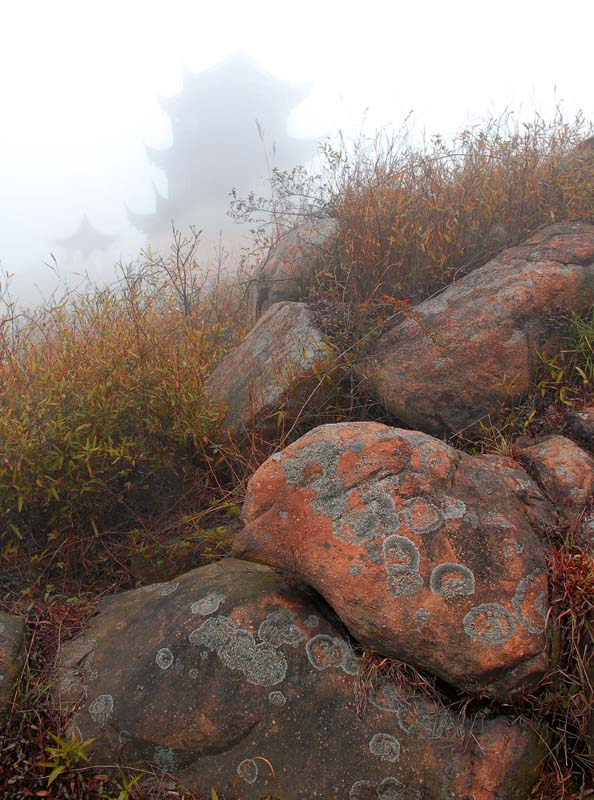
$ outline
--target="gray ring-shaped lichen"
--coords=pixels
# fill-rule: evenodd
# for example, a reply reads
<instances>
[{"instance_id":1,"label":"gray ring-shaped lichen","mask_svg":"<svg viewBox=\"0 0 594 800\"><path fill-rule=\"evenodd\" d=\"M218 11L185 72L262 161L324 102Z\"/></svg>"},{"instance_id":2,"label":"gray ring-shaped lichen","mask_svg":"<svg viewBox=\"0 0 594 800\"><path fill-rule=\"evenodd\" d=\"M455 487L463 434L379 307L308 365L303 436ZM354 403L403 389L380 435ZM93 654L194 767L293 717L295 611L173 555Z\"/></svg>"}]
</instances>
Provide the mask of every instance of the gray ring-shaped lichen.
<instances>
[{"instance_id":1,"label":"gray ring-shaped lichen","mask_svg":"<svg viewBox=\"0 0 594 800\"><path fill-rule=\"evenodd\" d=\"M382 544L382 548L386 570L388 574L399 573L418 572L421 557L419 549L410 538L397 534L393 534L386 537Z\"/></svg>"},{"instance_id":2,"label":"gray ring-shaped lichen","mask_svg":"<svg viewBox=\"0 0 594 800\"><path fill-rule=\"evenodd\" d=\"M491 603L485 603L473 607L466 615L463 620L464 629L468 636L476 641L494 644L502 644L508 641L515 634L516 626L512 614L499 604Z\"/></svg>"},{"instance_id":3,"label":"gray ring-shaped lichen","mask_svg":"<svg viewBox=\"0 0 594 800\"><path fill-rule=\"evenodd\" d=\"M450 562L445 562L435 567L432 572L430 578L430 588L433 593L441 595L447 599L452 599L457 597L469 596L475 594L475 579L474 575L470 569L462 564Z\"/></svg>"},{"instance_id":4,"label":"gray ring-shaped lichen","mask_svg":"<svg viewBox=\"0 0 594 800\"><path fill-rule=\"evenodd\" d=\"M541 570L537 569L523 578L518 584L517 589L512 601L516 615L520 623L532 634L540 634L544 632L548 602L546 592L540 592L532 608L538 618L537 622L529 620L523 609L523 603L531 583L535 578L539 577L543 574Z\"/></svg>"},{"instance_id":5,"label":"gray ring-shaped lichen","mask_svg":"<svg viewBox=\"0 0 594 800\"><path fill-rule=\"evenodd\" d=\"M246 783L251 784L255 783L258 777L258 767L256 763L253 759L245 759L237 766L237 773Z\"/></svg>"}]
</instances>

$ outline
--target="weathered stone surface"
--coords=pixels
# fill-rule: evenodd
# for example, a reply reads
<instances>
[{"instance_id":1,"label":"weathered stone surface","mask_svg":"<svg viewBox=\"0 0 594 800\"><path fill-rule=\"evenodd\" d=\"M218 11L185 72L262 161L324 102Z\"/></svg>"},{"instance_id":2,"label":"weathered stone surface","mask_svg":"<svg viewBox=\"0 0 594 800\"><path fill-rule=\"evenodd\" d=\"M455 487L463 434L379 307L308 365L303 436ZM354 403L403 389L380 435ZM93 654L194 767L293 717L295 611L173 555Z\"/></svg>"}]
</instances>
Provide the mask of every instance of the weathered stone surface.
<instances>
[{"instance_id":1,"label":"weathered stone surface","mask_svg":"<svg viewBox=\"0 0 594 800\"><path fill-rule=\"evenodd\" d=\"M303 579L327 600L356 639L369 648L420 667L465 690L504 698L521 684L537 681L547 666L544 622L547 609L547 576L543 548L530 522L529 508L508 485L505 477L485 460L468 456L425 434L368 423L347 423L318 427L264 463L249 482L244 529L234 540L234 554L285 569Z\"/></svg>"},{"instance_id":2,"label":"weathered stone surface","mask_svg":"<svg viewBox=\"0 0 594 800\"><path fill-rule=\"evenodd\" d=\"M570 439L560 435L542 437L537 440L518 444L518 450L526 466L533 474L571 528L577 543L594 548L594 516L589 502L594 489L594 459Z\"/></svg>"},{"instance_id":3,"label":"weathered stone surface","mask_svg":"<svg viewBox=\"0 0 594 800\"><path fill-rule=\"evenodd\" d=\"M324 254L331 245L337 231L337 222L332 219L318 219L301 225L283 235L256 271L249 295L251 313L257 318L275 303L286 301L298 301L304 299L317 263L323 258Z\"/></svg>"},{"instance_id":4,"label":"weathered stone surface","mask_svg":"<svg viewBox=\"0 0 594 800\"><path fill-rule=\"evenodd\" d=\"M551 312L560 308L581 312L594 303L594 226L581 222L552 225L534 235L523 244L505 251L487 264L413 309L408 318L383 336L374 350L358 367L358 372L369 392L382 401L391 414L411 427L429 432L461 431L496 409L502 401L519 401L530 389L539 352L553 352L560 347L561 332L551 321Z\"/></svg>"},{"instance_id":5,"label":"weathered stone surface","mask_svg":"<svg viewBox=\"0 0 594 800\"><path fill-rule=\"evenodd\" d=\"M195 570L172 582L125 593L112 599L79 639L65 645L60 672L61 703L77 707L70 726L79 737L98 737L90 749L94 762L140 764L151 762L179 776L185 785L208 793L213 786L222 799L258 800L270 794L288 800L316 798L323 800L525 800L537 776L543 753L542 738L527 726L501 717L463 721L459 715L411 692L404 694L384 676L370 685L366 704L359 715L355 706L358 657L320 606L297 595L276 572L258 565L230 560ZM278 783L273 782L267 760L274 768Z\"/></svg>"},{"instance_id":6,"label":"weathered stone surface","mask_svg":"<svg viewBox=\"0 0 594 800\"><path fill-rule=\"evenodd\" d=\"M17 682L19 678L26 654L25 623L24 618L0 612L0 720L7 711Z\"/></svg>"},{"instance_id":7,"label":"weathered stone surface","mask_svg":"<svg viewBox=\"0 0 594 800\"><path fill-rule=\"evenodd\" d=\"M521 464L512 457L501 454L483 454L476 457L487 464L492 469L499 473L508 487L524 505L524 512L531 525L536 531L543 532L549 531L557 525L559 520L555 509L541 490L540 486L531 478Z\"/></svg>"},{"instance_id":8,"label":"weathered stone surface","mask_svg":"<svg viewBox=\"0 0 594 800\"><path fill-rule=\"evenodd\" d=\"M560 435L553 435L518 444L518 450L523 462L535 475L539 483L562 514L571 523L576 524L582 515L587 501L592 493L594 486L594 459L570 439Z\"/></svg>"},{"instance_id":9,"label":"weathered stone surface","mask_svg":"<svg viewBox=\"0 0 594 800\"><path fill-rule=\"evenodd\" d=\"M205 384L205 394L214 403L223 404L226 410L222 423L223 428L233 434L240 434L256 427L264 435L278 431L276 413L282 401L286 424L290 424L293 415L299 411L318 381L315 370L328 361L331 352L305 304L285 302L272 306L242 342L222 360Z\"/></svg>"},{"instance_id":10,"label":"weathered stone surface","mask_svg":"<svg viewBox=\"0 0 594 800\"><path fill-rule=\"evenodd\" d=\"M591 449L594 449L594 407L587 407L582 409L572 411L567 413L565 419L565 424L568 431L571 435L578 439Z\"/></svg>"}]
</instances>

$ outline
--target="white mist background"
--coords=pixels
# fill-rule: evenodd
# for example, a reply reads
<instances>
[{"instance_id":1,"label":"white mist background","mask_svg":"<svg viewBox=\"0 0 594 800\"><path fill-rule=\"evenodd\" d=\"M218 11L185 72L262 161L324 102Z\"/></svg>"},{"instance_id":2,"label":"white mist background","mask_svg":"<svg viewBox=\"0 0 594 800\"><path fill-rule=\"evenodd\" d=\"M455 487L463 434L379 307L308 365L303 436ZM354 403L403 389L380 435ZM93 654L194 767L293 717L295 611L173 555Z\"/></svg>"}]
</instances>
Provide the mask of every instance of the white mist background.
<instances>
[{"instance_id":1,"label":"white mist background","mask_svg":"<svg viewBox=\"0 0 594 800\"><path fill-rule=\"evenodd\" d=\"M594 5L586 0L501 2L343 2L302 0L296 2L238 2L103 0L99 3L86 0L0 0L0 265L11 274L13 291L28 304L36 302L56 284L49 263L55 239L71 235L85 212L100 231L120 237L109 251L109 264L134 257L145 240L126 223L125 203L138 212L153 210L153 180L163 194L167 189L163 174L147 161L143 143L166 148L171 142L170 126L157 98L180 92L183 70L198 71L215 64L237 49L245 50L261 67L283 81L312 84L308 98L291 114L289 131L292 136L311 138L333 136L338 130L355 137L365 119L365 131L388 127L398 129L410 113L417 135L449 134L509 109L521 119L532 119L536 111L549 118L559 103L568 119L581 109L588 119L594 119L591 42ZM96 279L111 279L111 270L107 264L94 265ZM81 263L59 263L64 273L79 273L88 265Z\"/></svg>"}]
</instances>

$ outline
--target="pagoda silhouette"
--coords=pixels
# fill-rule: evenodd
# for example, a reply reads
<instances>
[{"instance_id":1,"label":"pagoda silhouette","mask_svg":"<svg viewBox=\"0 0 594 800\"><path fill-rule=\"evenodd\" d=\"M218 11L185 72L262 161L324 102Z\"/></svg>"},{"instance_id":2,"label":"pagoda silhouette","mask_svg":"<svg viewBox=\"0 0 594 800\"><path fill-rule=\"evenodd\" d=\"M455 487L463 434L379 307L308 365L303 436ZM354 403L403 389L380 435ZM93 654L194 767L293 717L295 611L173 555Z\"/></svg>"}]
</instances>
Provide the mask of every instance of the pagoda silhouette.
<instances>
[{"instance_id":1,"label":"pagoda silhouette","mask_svg":"<svg viewBox=\"0 0 594 800\"><path fill-rule=\"evenodd\" d=\"M98 230L91 222L85 213L82 218L80 223L76 229L70 236L54 240L55 244L65 251L67 255L72 256L79 254L86 258L96 251L102 252L106 251L117 238L117 237L107 235Z\"/></svg>"},{"instance_id":2,"label":"pagoda silhouette","mask_svg":"<svg viewBox=\"0 0 594 800\"><path fill-rule=\"evenodd\" d=\"M276 79L261 68L246 54L240 51L233 54L220 63L200 73L184 72L182 89L179 94L159 101L171 121L172 143L168 149L145 148L150 162L162 170L167 178L167 197L163 196L153 184L155 196L154 210L149 213L137 213L127 208L128 220L151 240L170 235L173 221L177 228L193 224L199 229L224 228L230 193L235 187L242 195L254 189L272 165L280 169L291 169L308 161L314 152L314 141L289 137L287 126L289 114L307 95L309 87L295 85ZM269 155L273 147L274 159Z\"/></svg>"}]
</instances>

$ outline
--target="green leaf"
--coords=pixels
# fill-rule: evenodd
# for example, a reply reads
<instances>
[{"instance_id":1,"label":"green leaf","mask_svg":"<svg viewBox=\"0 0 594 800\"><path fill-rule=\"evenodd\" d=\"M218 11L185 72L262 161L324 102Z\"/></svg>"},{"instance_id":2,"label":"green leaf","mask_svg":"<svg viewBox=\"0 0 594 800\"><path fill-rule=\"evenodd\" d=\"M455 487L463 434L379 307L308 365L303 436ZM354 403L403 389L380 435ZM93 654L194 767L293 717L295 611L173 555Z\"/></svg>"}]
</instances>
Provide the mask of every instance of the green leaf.
<instances>
[{"instance_id":1,"label":"green leaf","mask_svg":"<svg viewBox=\"0 0 594 800\"><path fill-rule=\"evenodd\" d=\"M48 786L62 773L66 770L66 766L62 764L55 767L54 768L48 777Z\"/></svg>"},{"instance_id":2,"label":"green leaf","mask_svg":"<svg viewBox=\"0 0 594 800\"><path fill-rule=\"evenodd\" d=\"M211 787L211 800L219 800L218 794L217 793L214 788Z\"/></svg>"}]
</instances>

